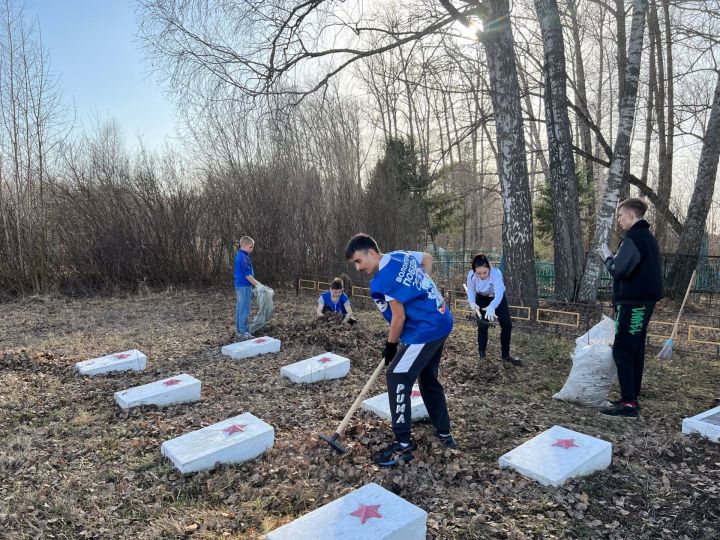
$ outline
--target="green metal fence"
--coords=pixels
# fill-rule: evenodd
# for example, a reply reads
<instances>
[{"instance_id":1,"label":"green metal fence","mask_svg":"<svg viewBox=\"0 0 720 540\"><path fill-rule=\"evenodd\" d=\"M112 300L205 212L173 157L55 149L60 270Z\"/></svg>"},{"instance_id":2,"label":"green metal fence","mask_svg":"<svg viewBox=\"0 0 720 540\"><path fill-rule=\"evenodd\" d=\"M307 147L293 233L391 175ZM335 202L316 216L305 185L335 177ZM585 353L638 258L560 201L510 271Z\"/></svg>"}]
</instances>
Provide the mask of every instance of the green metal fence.
<instances>
[{"instance_id":1,"label":"green metal fence","mask_svg":"<svg viewBox=\"0 0 720 540\"><path fill-rule=\"evenodd\" d=\"M433 272L439 281L452 282L464 282L471 267L471 260L474 252L467 251L464 260L461 252L446 252L432 253L435 259ZM699 260L697 271L697 279L692 292L716 294L720 293L720 257L704 257ZM554 263L550 261L535 261L535 266L538 294L542 298L550 298L554 295L555 275ZM612 278L604 267L599 280L598 290L601 292L610 290L612 286ZM669 274L676 254L663 254L663 266L664 278L666 281ZM503 271L504 262L501 255L496 253L488 253L488 258L493 265ZM453 259L448 255L454 255Z\"/></svg>"}]
</instances>

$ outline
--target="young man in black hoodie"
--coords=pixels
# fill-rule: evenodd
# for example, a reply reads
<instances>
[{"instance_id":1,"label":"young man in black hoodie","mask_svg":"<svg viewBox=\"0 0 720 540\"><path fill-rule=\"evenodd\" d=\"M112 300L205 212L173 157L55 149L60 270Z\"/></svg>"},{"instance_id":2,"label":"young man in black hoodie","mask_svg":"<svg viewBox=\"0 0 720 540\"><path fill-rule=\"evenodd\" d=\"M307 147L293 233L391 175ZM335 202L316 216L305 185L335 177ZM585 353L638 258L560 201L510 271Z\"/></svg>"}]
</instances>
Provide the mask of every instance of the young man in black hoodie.
<instances>
[{"instance_id":1,"label":"young man in black hoodie","mask_svg":"<svg viewBox=\"0 0 720 540\"><path fill-rule=\"evenodd\" d=\"M613 348L613 357L617 367L621 398L614 406L601 412L609 416L632 418L638 417L639 399L644 366L645 346L647 327L655 305L662 296L662 270L658 244L644 217L647 206L641 199L629 198L619 204L617 222L625 234L614 256L605 243L600 249L606 266L613 279L613 301L616 312L616 330Z\"/></svg>"}]
</instances>

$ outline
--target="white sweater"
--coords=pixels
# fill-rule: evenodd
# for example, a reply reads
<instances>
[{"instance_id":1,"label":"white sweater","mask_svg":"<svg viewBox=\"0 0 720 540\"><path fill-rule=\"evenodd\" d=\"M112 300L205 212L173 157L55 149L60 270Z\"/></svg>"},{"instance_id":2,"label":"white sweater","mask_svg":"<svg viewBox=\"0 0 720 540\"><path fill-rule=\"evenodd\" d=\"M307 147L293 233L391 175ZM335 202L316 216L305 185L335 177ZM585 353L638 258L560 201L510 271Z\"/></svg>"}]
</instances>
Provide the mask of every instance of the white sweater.
<instances>
[{"instance_id":1,"label":"white sweater","mask_svg":"<svg viewBox=\"0 0 720 540\"><path fill-rule=\"evenodd\" d=\"M491 267L488 277L484 280L479 278L476 274L474 270L470 270L467 276L468 302L474 305L476 292L486 296L494 296L493 300L490 302L489 307L496 309L504 296L505 288L501 273L496 267Z\"/></svg>"}]
</instances>

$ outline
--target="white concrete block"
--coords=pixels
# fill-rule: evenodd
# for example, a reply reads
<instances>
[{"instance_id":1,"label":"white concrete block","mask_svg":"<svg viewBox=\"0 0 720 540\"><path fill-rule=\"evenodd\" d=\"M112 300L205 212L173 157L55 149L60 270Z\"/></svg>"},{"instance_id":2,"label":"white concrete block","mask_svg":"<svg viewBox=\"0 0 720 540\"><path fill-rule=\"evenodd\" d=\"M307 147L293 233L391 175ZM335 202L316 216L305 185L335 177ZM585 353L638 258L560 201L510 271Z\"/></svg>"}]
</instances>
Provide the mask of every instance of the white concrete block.
<instances>
[{"instance_id":1,"label":"white concrete block","mask_svg":"<svg viewBox=\"0 0 720 540\"><path fill-rule=\"evenodd\" d=\"M238 360L242 359L270 353L276 353L280 351L281 341L271 337L259 337L253 339L224 346L220 349L222 354L230 357L234 360Z\"/></svg>"},{"instance_id":2,"label":"white concrete block","mask_svg":"<svg viewBox=\"0 0 720 540\"><path fill-rule=\"evenodd\" d=\"M201 395L201 381L187 374L181 374L166 379L139 386L133 387L123 391L115 392L114 397L119 406L124 409L144 405L152 405L163 406L199 400Z\"/></svg>"},{"instance_id":3,"label":"white concrete block","mask_svg":"<svg viewBox=\"0 0 720 540\"><path fill-rule=\"evenodd\" d=\"M74 368L82 375L93 376L101 374L119 371L142 371L146 368L147 358L143 353L135 349L125 351L76 363Z\"/></svg>"},{"instance_id":4,"label":"white concrete block","mask_svg":"<svg viewBox=\"0 0 720 540\"><path fill-rule=\"evenodd\" d=\"M316 356L282 367L280 371L281 375L289 378L292 382L299 383L313 383L318 381L335 379L344 377L349 373L350 367L350 360L346 358L333 353L326 352Z\"/></svg>"},{"instance_id":5,"label":"white concrete block","mask_svg":"<svg viewBox=\"0 0 720 540\"><path fill-rule=\"evenodd\" d=\"M612 443L558 426L552 427L499 458L500 467L514 469L521 474L537 481L544 485L559 486L565 483L570 478L587 475L606 468L610 465L612 456Z\"/></svg>"},{"instance_id":6,"label":"white concrete block","mask_svg":"<svg viewBox=\"0 0 720 540\"><path fill-rule=\"evenodd\" d=\"M294 521L271 532L266 536L268 540L426 540L427 512L374 483L370 483L299 518Z\"/></svg>"},{"instance_id":7,"label":"white concrete block","mask_svg":"<svg viewBox=\"0 0 720 540\"><path fill-rule=\"evenodd\" d=\"M240 463L253 459L274 445L274 428L250 413L244 413L234 417L164 442L161 446L162 455L167 456L181 473L187 473L214 468L217 464Z\"/></svg>"},{"instance_id":8,"label":"white concrete block","mask_svg":"<svg viewBox=\"0 0 720 540\"><path fill-rule=\"evenodd\" d=\"M719 406L692 417L683 419L682 426L682 432L686 434L693 433L698 433L714 442L720 442L720 406Z\"/></svg>"},{"instance_id":9,"label":"white concrete block","mask_svg":"<svg viewBox=\"0 0 720 540\"><path fill-rule=\"evenodd\" d=\"M362 409L372 412L385 419L391 420L390 407L388 392L364 400L361 405ZM411 394L411 416L412 420L416 420L428 417L428 413L423 401L418 385L414 385Z\"/></svg>"}]
</instances>

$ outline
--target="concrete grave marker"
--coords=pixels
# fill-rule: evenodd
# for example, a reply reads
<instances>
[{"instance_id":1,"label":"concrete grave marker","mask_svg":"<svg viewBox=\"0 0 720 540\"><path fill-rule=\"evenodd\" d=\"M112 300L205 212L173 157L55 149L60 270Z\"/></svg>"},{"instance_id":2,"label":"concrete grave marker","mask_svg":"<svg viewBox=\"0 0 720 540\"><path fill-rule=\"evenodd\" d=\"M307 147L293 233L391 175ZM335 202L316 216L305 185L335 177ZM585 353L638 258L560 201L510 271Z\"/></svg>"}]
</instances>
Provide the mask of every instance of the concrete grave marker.
<instances>
[{"instance_id":1,"label":"concrete grave marker","mask_svg":"<svg viewBox=\"0 0 720 540\"><path fill-rule=\"evenodd\" d=\"M292 382L299 383L312 383L324 380L328 380L346 377L350 369L350 359L331 353L326 352L316 356L282 367L280 371L281 375L289 378Z\"/></svg>"},{"instance_id":2,"label":"concrete grave marker","mask_svg":"<svg viewBox=\"0 0 720 540\"><path fill-rule=\"evenodd\" d=\"M238 360L252 357L264 354L280 352L281 341L271 337L259 337L248 340L227 345L221 348L221 353L232 358L234 360Z\"/></svg>"},{"instance_id":3,"label":"concrete grave marker","mask_svg":"<svg viewBox=\"0 0 720 540\"><path fill-rule=\"evenodd\" d=\"M564 484L568 479L589 474L606 468L610 465L612 456L612 443L558 426L554 426L500 457L499 462L501 468L511 468L523 475L539 482L544 485L559 486Z\"/></svg>"},{"instance_id":4,"label":"concrete grave marker","mask_svg":"<svg viewBox=\"0 0 720 540\"><path fill-rule=\"evenodd\" d=\"M147 358L143 353L135 349L125 351L104 356L76 363L74 368L82 375L93 376L111 372L124 371L142 371L146 368Z\"/></svg>"},{"instance_id":5,"label":"concrete grave marker","mask_svg":"<svg viewBox=\"0 0 720 540\"><path fill-rule=\"evenodd\" d=\"M361 405L362 409L372 412L384 419L391 420L390 407L388 392L364 400ZM421 395L418 384L413 386L411 393L411 417L413 421L424 418L429 416Z\"/></svg>"},{"instance_id":6,"label":"concrete grave marker","mask_svg":"<svg viewBox=\"0 0 720 540\"><path fill-rule=\"evenodd\" d=\"M682 426L682 432L686 434L694 433L698 433L714 442L720 442L720 406L719 406L692 417L683 419Z\"/></svg>"},{"instance_id":7,"label":"concrete grave marker","mask_svg":"<svg viewBox=\"0 0 720 540\"><path fill-rule=\"evenodd\" d=\"M201 381L187 374L182 374L170 378L131 388L114 393L115 400L121 408L126 409L142 405L153 405L162 406L199 400L201 393Z\"/></svg>"},{"instance_id":8,"label":"concrete grave marker","mask_svg":"<svg viewBox=\"0 0 720 540\"><path fill-rule=\"evenodd\" d=\"M253 459L274 445L274 428L250 413L242 414L164 442L161 446L162 455L167 456L181 473L187 473L214 468L217 464L240 463Z\"/></svg>"},{"instance_id":9,"label":"concrete grave marker","mask_svg":"<svg viewBox=\"0 0 720 540\"><path fill-rule=\"evenodd\" d=\"M426 539L427 513L423 510L389 491L374 483L370 483L299 518L294 521L271 532L266 536L267 540L421 540Z\"/></svg>"}]
</instances>

